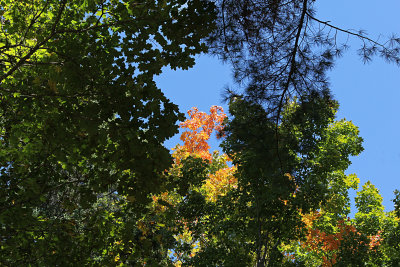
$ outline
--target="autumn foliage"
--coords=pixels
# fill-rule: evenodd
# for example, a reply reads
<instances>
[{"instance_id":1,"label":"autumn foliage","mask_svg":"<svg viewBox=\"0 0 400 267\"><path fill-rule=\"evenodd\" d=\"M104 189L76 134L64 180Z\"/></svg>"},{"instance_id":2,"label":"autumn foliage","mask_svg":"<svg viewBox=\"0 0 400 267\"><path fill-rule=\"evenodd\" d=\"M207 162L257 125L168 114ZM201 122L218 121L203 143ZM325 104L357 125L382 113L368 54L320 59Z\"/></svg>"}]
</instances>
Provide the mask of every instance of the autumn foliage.
<instances>
[{"instance_id":1,"label":"autumn foliage","mask_svg":"<svg viewBox=\"0 0 400 267\"><path fill-rule=\"evenodd\" d=\"M380 231L375 235L363 237L361 232L359 232L355 226L351 224L350 219L337 221L337 230L333 233L327 233L315 227L315 223L322 215L320 212L316 211L302 216L302 220L305 225L306 235L305 242L302 243L302 247L309 251L320 255L324 267L330 267L335 265L338 260L338 252L345 241L346 243L350 240L355 244L347 245L349 252L353 255L357 254L361 246L368 250L371 251L375 250L380 244L381 238Z\"/></svg>"},{"instance_id":2,"label":"autumn foliage","mask_svg":"<svg viewBox=\"0 0 400 267\"><path fill-rule=\"evenodd\" d=\"M208 142L213 132L216 132L218 138L223 135L223 123L226 116L222 107L218 106L212 106L210 109L210 114L200 111L195 107L188 111L188 119L181 123L180 127L187 130L182 133L180 138L184 144L182 145L177 145L174 149L173 156L176 164L179 164L181 160L189 156L199 157L207 161L210 166L215 165L220 165L225 166L214 171L210 171L207 179L203 187L206 192L206 200L215 201L218 196L226 193L231 188L236 186L237 181L234 175L236 168L235 166L228 166L229 158L226 154L220 155L218 151L210 152L210 146Z\"/></svg>"},{"instance_id":3,"label":"autumn foliage","mask_svg":"<svg viewBox=\"0 0 400 267\"><path fill-rule=\"evenodd\" d=\"M216 133L218 138L223 136L225 115L222 107L212 106L209 113L199 111L196 107L187 112L187 119L179 125L183 132L179 138L183 143L175 146L172 155L174 163L167 173L175 179L182 180L192 179L187 170L191 168L191 172L196 172L196 165L190 165L194 162L202 162L204 170L200 183L195 182L185 191L174 190L165 192L153 197L156 211L161 213L167 212L171 207L179 211L180 216L175 222L178 230L174 236L178 244L186 244L186 249L175 249L170 251L174 265L179 266L197 257L202 253L204 242L208 237L206 232L197 233L203 219L201 213L196 213L197 206L202 210L204 206L218 204L217 200L226 195L231 190L237 189L238 180L235 176L238 167L231 165L231 160L228 156L217 151L211 152L209 142L212 134ZM318 266L328 267L342 264L343 260L347 257L359 257L362 261L365 256L371 255L377 251L382 242L382 235L380 231L373 235L369 235L364 232L351 220L328 220L329 223L321 223L329 217L321 210L304 213L300 210L295 211L302 219L304 234L301 239L296 239L293 244L297 249L291 249L289 245L282 244L279 249L288 261L295 262L307 258L307 263L318 262ZM290 194L292 200L296 198L300 188L296 184L295 191ZM290 199L282 200L285 207L290 208ZM140 224L139 228L144 234L148 232ZM286 177L294 181L294 177L286 172ZM189 212L189 216L185 216L185 212ZM186 205L191 208L186 209Z\"/></svg>"},{"instance_id":4,"label":"autumn foliage","mask_svg":"<svg viewBox=\"0 0 400 267\"><path fill-rule=\"evenodd\" d=\"M197 108L193 108L187 112L189 118L180 124L181 129L189 129L183 133L180 138L184 142L184 146L179 146L179 148L191 154L195 154L200 157L204 159L211 160L210 146L207 142L210 138L211 135L214 130L220 133L223 128L223 122L226 117L222 107L218 106L212 106L210 109L210 113L209 115L204 112L200 112Z\"/></svg>"},{"instance_id":5,"label":"autumn foliage","mask_svg":"<svg viewBox=\"0 0 400 267\"><path fill-rule=\"evenodd\" d=\"M206 165L206 176L204 181L200 186L191 188L192 191L200 192L206 201L215 202L219 196L226 194L229 190L236 187L237 181L234 175L236 170L236 166L229 166L230 158L225 154L221 154L218 151L210 152L210 148L209 141L213 133L217 133L217 137L222 137L223 123L226 116L222 107L216 106L211 106L209 114L200 111L195 107L187 112L188 116L186 120L180 124L180 128L184 130L179 139L184 142L175 146L172 155L174 162L173 166L166 172L170 175L180 177L177 179L187 179L184 175L183 169L187 168L188 159L193 158L201 159ZM174 266L180 266L184 261L185 256L191 258L199 251L200 242L192 237L192 233L189 229L188 225L197 223L198 218L194 217L189 220L186 218L180 218L176 223L182 226L181 232L174 237L178 243L187 244L190 248L190 252L174 250L170 252L174 259ZM161 194L153 196L153 202L155 207L158 212L164 212L168 209L163 205L159 205L160 201L166 203L170 206L178 207L185 199L187 200L191 197L177 195L173 192L165 192Z\"/></svg>"}]
</instances>

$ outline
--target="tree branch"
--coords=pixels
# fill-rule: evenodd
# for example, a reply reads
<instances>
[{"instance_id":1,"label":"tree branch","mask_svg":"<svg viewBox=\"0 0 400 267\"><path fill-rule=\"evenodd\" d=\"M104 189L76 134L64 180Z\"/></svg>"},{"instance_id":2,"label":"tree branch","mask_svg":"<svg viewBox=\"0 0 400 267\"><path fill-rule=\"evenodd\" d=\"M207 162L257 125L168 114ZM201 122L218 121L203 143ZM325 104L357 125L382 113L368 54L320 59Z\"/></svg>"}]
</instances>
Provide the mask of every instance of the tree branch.
<instances>
[{"instance_id":1,"label":"tree branch","mask_svg":"<svg viewBox=\"0 0 400 267\"><path fill-rule=\"evenodd\" d=\"M304 19L307 12L307 1L309 0L303 0L303 5L301 17L299 23L292 55L290 66L290 69L286 83L282 93L281 96L278 108L277 121L277 125L279 121L279 117L282 109L283 101L285 95L289 88L292 77L295 71L296 66L296 57L298 49L300 37L303 27L304 23Z\"/></svg>"},{"instance_id":2,"label":"tree branch","mask_svg":"<svg viewBox=\"0 0 400 267\"><path fill-rule=\"evenodd\" d=\"M355 36L361 39L367 40L374 44L386 49L386 47L382 44L372 39L361 34L357 33L347 30L340 28L331 24L327 21L323 21L318 19L314 17L308 12L306 10L306 15L313 20L317 21L317 22L325 25L339 31Z\"/></svg>"},{"instance_id":3,"label":"tree branch","mask_svg":"<svg viewBox=\"0 0 400 267\"><path fill-rule=\"evenodd\" d=\"M276 118L276 124L275 128L276 132L276 143L277 155L280 162L282 175L283 173L282 167L283 169L282 161L279 154L279 134L278 130L279 118L282 111L283 103L284 98L289 88L292 77L294 74L296 66L296 57L299 45L299 42L304 23L304 19L307 12L307 6L308 0L303 0L303 5L302 12L299 23L298 28L296 35L294 46L291 59L290 62L290 69L287 80L279 101L278 110Z\"/></svg>"},{"instance_id":4,"label":"tree branch","mask_svg":"<svg viewBox=\"0 0 400 267\"><path fill-rule=\"evenodd\" d=\"M0 84L9 76L13 74L16 70L24 64L26 60L30 58L37 50L51 39L56 33L56 29L59 22L61 18L61 16L65 8L67 1L68 0L63 0L60 5L60 8L57 15L51 30L50 34L42 41L38 43L32 48L30 50L27 54L23 57L7 72L0 77Z\"/></svg>"}]
</instances>

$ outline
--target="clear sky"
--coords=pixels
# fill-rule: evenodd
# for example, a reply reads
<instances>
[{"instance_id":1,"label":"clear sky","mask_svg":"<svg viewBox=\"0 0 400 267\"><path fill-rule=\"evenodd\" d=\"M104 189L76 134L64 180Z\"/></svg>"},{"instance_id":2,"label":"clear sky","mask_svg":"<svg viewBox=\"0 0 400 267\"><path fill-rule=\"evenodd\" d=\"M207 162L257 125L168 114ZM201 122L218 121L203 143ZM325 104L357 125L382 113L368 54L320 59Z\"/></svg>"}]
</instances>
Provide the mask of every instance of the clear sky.
<instances>
[{"instance_id":1,"label":"clear sky","mask_svg":"<svg viewBox=\"0 0 400 267\"><path fill-rule=\"evenodd\" d=\"M374 58L372 62L364 65L355 51L359 48L360 42L354 39L349 39L351 49L345 53L343 57L337 61L334 69L330 74L331 90L340 105L338 119L343 118L350 120L360 128L360 134L364 139L364 151L360 156L352 158L353 163L347 173L356 173L361 181L360 186L369 180L379 189L384 199L384 204L387 211L393 209L393 189L400 189L400 141L399 137L400 127L399 109L400 91L400 67L390 64L379 58ZM197 107L203 111L208 111L211 105L221 105L227 110L227 106L221 103L221 93L225 86L233 85L230 65L223 65L218 59L203 55L197 59L195 67L187 71L172 71L166 68L162 75L158 77L156 81L167 97L180 106L180 111L185 112L192 107ZM347 29L366 30L369 37L376 38L382 35L381 40L393 33L400 35L400 22L398 18L400 7L400 0L387 0L383 1L369 0L318 0L316 17L335 25ZM166 142L166 148L171 148L180 141L177 136ZM213 147L217 149L217 143L213 140Z\"/></svg>"}]
</instances>

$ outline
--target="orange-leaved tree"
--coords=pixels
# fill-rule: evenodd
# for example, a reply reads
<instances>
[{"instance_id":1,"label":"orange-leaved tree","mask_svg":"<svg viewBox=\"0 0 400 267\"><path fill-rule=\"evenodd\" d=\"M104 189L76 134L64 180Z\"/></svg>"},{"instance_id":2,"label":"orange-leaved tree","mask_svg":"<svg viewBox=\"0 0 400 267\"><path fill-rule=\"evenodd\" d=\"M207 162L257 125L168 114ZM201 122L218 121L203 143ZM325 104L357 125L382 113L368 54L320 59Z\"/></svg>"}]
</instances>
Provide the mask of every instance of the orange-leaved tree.
<instances>
[{"instance_id":1,"label":"orange-leaved tree","mask_svg":"<svg viewBox=\"0 0 400 267\"><path fill-rule=\"evenodd\" d=\"M217 201L218 197L224 195L231 189L237 187L237 181L234 175L236 167L231 164L228 156L217 151L211 152L210 149L209 140L214 132L218 138L223 136L223 123L226 116L222 107L216 106L211 106L209 114L198 110L197 108L193 108L187 112L188 115L186 120L179 125L183 131L180 137L184 144L179 144L174 147L172 155L174 162L172 166L167 172L166 176L171 182L171 186L161 194L153 196L153 207L156 213L160 215L176 213L173 222L167 222L174 233L174 237L176 241L175 249L169 251L170 257L175 266L180 266L182 263L187 262L195 255L201 245L201 239L206 238L204 232L197 236L189 227L193 229L193 225L200 225L202 219L201 215L208 203L213 203Z\"/></svg>"},{"instance_id":2,"label":"orange-leaved tree","mask_svg":"<svg viewBox=\"0 0 400 267\"><path fill-rule=\"evenodd\" d=\"M390 217L383 212L382 200L376 188L368 182L361 191L357 193L356 204L358 211L355 215L354 220L347 217L350 210L350 200L348 196L348 191L350 188L357 189L359 180L355 175L347 175L336 173L338 179L331 184L330 191L330 199L317 211L313 211L306 214L301 214L305 232L305 237L299 242L295 242L295 248L287 249L287 258L295 261L302 262L308 266L322 266L326 267L338 265L341 266L359 266L360 264L369 263L375 266L383 266L386 259L385 250L382 246L385 234L385 225L389 225Z\"/></svg>"},{"instance_id":3,"label":"orange-leaved tree","mask_svg":"<svg viewBox=\"0 0 400 267\"><path fill-rule=\"evenodd\" d=\"M177 145L174 149L173 157L176 165L180 164L182 160L190 156L193 157L199 157L206 161L208 165L208 175L202 187L206 194L206 198L209 200L215 201L218 196L226 193L230 188L235 187L237 181L233 175L236 169L236 166L229 166L230 158L225 154L220 155L219 151L210 152L210 146L208 142L210 139L213 132L216 132L218 138L223 136L223 122L226 116L222 107L218 106L212 106L210 109L210 114L200 111L195 107L188 111L188 119L181 123L180 127L186 130L182 133L180 139L185 143L182 145Z\"/></svg>"},{"instance_id":4,"label":"orange-leaved tree","mask_svg":"<svg viewBox=\"0 0 400 267\"><path fill-rule=\"evenodd\" d=\"M223 128L223 122L226 117L222 107L216 106L212 106L210 109L210 114L205 113L200 111L194 107L187 112L189 118L180 124L180 127L187 130L183 132L180 138L184 143L184 146L177 145L178 149L185 151L189 154L198 156L211 161L212 157L209 150L211 146L207 143L210 138L213 131L222 132Z\"/></svg>"},{"instance_id":5,"label":"orange-leaved tree","mask_svg":"<svg viewBox=\"0 0 400 267\"><path fill-rule=\"evenodd\" d=\"M302 249L312 257L314 262L321 262L323 267L331 267L338 263L340 264L347 259L343 259L343 255L351 255L353 263L368 261L368 256L378 248L380 244L381 237L379 232L375 235L369 236L359 231L350 219L333 222L335 225L335 230L330 233L323 230L318 227L318 220L323 216L320 212L316 211L302 216L305 225L306 233L305 240L301 244Z\"/></svg>"}]
</instances>

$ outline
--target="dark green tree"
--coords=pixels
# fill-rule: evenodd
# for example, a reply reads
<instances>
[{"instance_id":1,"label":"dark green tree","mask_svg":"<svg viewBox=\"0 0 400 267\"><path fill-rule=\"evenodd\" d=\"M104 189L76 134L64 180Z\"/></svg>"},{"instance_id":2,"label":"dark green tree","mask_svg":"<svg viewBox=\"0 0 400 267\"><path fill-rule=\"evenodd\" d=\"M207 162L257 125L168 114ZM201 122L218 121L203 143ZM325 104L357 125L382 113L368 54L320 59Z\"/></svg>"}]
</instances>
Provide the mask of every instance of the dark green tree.
<instances>
[{"instance_id":1,"label":"dark green tree","mask_svg":"<svg viewBox=\"0 0 400 267\"><path fill-rule=\"evenodd\" d=\"M117 241L128 247L121 249L120 261L133 265L146 261L157 263L157 258L151 251L158 251L149 240L145 245L135 241L135 233L141 233L136 224L147 212L150 193L157 193L164 183L163 172L172 163L171 156L162 143L177 132L176 121L182 118L177 106L169 101L155 84L153 77L161 73L162 66L186 69L194 66L194 55L207 51L202 40L213 30L214 6L207 1L199 0L182 1L90 0L0 1L0 235L1 249L0 264L4 266L25 266L37 264L41 266L72 266L89 264L112 265L117 254L108 255L109 247Z\"/></svg>"}]
</instances>

